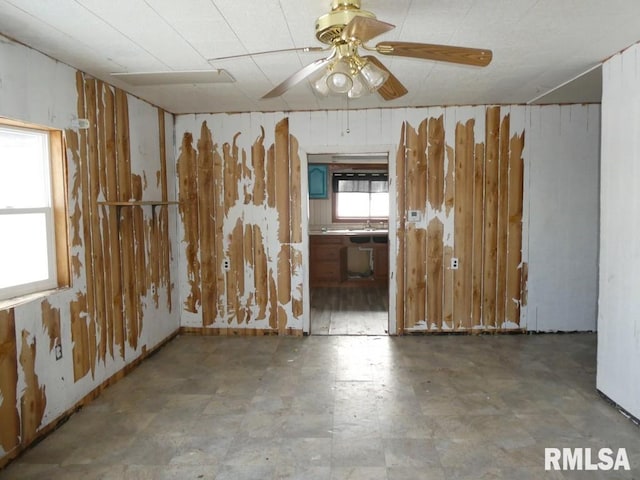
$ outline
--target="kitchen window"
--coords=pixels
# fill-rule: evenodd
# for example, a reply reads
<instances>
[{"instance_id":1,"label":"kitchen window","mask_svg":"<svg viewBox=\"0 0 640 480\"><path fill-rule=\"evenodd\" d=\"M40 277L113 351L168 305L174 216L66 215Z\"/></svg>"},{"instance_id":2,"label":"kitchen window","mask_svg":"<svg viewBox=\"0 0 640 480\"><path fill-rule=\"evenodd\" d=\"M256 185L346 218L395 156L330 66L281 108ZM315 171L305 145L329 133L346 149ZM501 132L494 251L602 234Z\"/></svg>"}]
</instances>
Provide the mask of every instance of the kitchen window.
<instances>
[{"instance_id":1,"label":"kitchen window","mask_svg":"<svg viewBox=\"0 0 640 480\"><path fill-rule=\"evenodd\" d=\"M335 172L332 176L334 203L334 219L340 221L388 220L389 210L389 189L388 174L384 172Z\"/></svg>"}]
</instances>

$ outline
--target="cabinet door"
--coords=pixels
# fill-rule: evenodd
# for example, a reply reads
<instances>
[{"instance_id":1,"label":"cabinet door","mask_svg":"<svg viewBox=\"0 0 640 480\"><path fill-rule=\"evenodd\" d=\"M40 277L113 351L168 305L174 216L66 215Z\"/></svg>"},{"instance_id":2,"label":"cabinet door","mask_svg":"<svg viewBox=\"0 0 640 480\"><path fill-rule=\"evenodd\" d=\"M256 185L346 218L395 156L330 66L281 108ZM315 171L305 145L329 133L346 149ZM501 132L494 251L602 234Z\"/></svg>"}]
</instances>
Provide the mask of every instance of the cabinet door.
<instances>
[{"instance_id":1,"label":"cabinet door","mask_svg":"<svg viewBox=\"0 0 640 480\"><path fill-rule=\"evenodd\" d=\"M327 178L328 174L328 170L327 165L317 165L313 164L308 167L309 198L314 199L326 199L328 195L328 182Z\"/></svg>"},{"instance_id":2,"label":"cabinet door","mask_svg":"<svg viewBox=\"0 0 640 480\"><path fill-rule=\"evenodd\" d=\"M388 276L388 265L389 259L388 252L388 248L385 244L385 246L377 246L374 251L374 275L376 279L386 279Z\"/></svg>"}]
</instances>

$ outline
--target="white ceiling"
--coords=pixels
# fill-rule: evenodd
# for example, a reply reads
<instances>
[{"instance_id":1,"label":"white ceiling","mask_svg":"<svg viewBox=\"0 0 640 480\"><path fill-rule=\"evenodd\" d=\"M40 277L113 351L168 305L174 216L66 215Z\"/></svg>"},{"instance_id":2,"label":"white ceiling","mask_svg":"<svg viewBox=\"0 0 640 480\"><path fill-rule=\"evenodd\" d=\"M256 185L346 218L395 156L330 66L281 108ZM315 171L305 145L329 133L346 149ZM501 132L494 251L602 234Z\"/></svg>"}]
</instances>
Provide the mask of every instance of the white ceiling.
<instances>
[{"instance_id":1,"label":"white ceiling","mask_svg":"<svg viewBox=\"0 0 640 480\"><path fill-rule=\"evenodd\" d=\"M314 37L314 20L329 10L329 0L0 0L0 33L120 87L171 112L180 113L336 109L348 107L343 97L317 98L305 81L278 98L260 101L260 97L304 65L324 56L320 53L280 53L218 61L211 65L206 59L268 50L321 45ZM397 28L371 41L395 40L447 44L493 49L493 61L486 69L387 56L378 56L408 89L408 95L387 103L376 94L350 102L350 108L483 104L546 103L600 102L599 69L591 70L607 58L640 40L640 0L362 0L362 8L374 12L380 20L392 23ZM147 72L225 68L237 81L232 83L132 86L110 75L114 72ZM582 74L592 71L588 79L564 85Z\"/></svg>"}]
</instances>

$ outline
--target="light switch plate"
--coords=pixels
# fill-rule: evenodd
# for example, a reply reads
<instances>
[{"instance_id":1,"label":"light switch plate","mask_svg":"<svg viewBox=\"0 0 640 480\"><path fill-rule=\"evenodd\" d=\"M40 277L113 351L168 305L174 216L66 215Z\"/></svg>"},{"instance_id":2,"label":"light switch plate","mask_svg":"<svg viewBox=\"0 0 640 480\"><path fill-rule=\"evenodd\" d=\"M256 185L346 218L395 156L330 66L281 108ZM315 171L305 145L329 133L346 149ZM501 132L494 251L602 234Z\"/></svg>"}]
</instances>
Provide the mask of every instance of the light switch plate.
<instances>
[{"instance_id":1,"label":"light switch plate","mask_svg":"<svg viewBox=\"0 0 640 480\"><path fill-rule=\"evenodd\" d=\"M407 221L412 222L419 222L421 219L421 212L418 210L409 210L407 216Z\"/></svg>"}]
</instances>

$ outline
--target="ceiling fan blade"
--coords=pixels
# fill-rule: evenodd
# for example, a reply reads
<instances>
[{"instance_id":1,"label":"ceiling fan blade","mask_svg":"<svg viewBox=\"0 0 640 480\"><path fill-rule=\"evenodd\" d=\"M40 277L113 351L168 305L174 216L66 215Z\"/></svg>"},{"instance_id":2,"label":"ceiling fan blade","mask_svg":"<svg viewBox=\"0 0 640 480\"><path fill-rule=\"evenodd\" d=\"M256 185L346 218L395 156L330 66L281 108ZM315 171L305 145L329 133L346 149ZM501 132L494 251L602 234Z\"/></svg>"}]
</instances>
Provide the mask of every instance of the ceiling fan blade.
<instances>
[{"instance_id":1,"label":"ceiling fan blade","mask_svg":"<svg viewBox=\"0 0 640 480\"><path fill-rule=\"evenodd\" d=\"M250 53L227 56L213 58L207 59L208 62L212 62L232 59L245 57L249 57L267 54L274 53L291 52L295 51L310 52L319 52L329 50L329 48L319 47L313 46L315 47L300 47L294 48L280 49L265 51Z\"/></svg>"},{"instance_id":2,"label":"ceiling fan blade","mask_svg":"<svg viewBox=\"0 0 640 480\"><path fill-rule=\"evenodd\" d=\"M332 57L320 59L304 67L292 75L284 81L262 97L262 99L265 99L277 97L281 95L287 90L300 82L325 66L331 61Z\"/></svg>"},{"instance_id":3,"label":"ceiling fan blade","mask_svg":"<svg viewBox=\"0 0 640 480\"><path fill-rule=\"evenodd\" d=\"M492 61L492 50L443 45L403 42L388 41L377 44L375 48L378 53L386 55L393 55L454 63L477 66L486 66Z\"/></svg>"},{"instance_id":4,"label":"ceiling fan blade","mask_svg":"<svg viewBox=\"0 0 640 480\"><path fill-rule=\"evenodd\" d=\"M344 28L341 35L342 40L347 41L353 38L358 38L363 44L375 37L395 28L394 25L372 18L360 16L355 16Z\"/></svg>"},{"instance_id":5,"label":"ceiling fan blade","mask_svg":"<svg viewBox=\"0 0 640 480\"><path fill-rule=\"evenodd\" d=\"M377 91L383 98L385 100L389 101L404 96L408 91L404 85L389 71L383 63L373 56L365 56L364 58L371 62L381 69L389 73L389 76L387 80Z\"/></svg>"}]
</instances>

